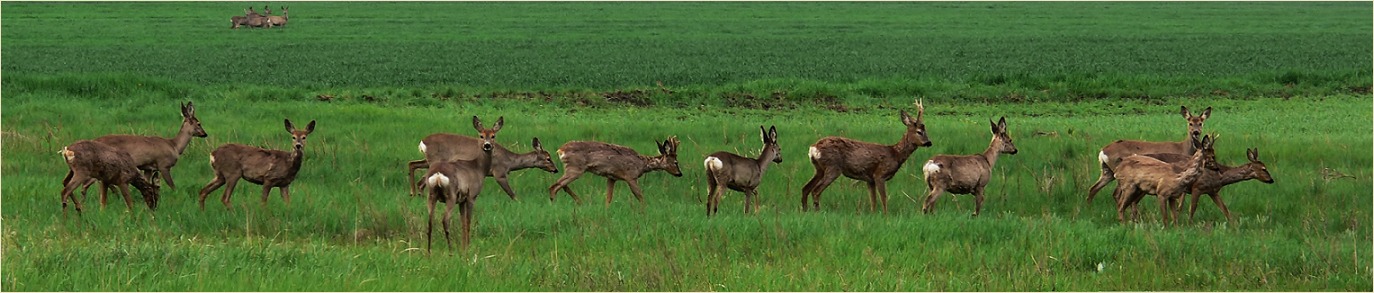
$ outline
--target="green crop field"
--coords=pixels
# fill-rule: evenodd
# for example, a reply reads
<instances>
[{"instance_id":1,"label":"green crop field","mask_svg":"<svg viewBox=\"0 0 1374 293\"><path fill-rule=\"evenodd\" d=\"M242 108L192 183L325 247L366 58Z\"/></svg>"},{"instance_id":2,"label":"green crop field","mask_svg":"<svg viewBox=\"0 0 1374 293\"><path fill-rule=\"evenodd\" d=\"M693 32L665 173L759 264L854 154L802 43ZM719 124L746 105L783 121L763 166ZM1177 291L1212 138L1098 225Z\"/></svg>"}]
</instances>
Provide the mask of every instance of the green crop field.
<instances>
[{"instance_id":1,"label":"green crop field","mask_svg":"<svg viewBox=\"0 0 1374 293\"><path fill-rule=\"evenodd\" d=\"M1371 102L1371 5L1357 2L1057 3L816 3L762 2L562 3L292 2L286 28L229 30L229 19L254 2L6 2L0 5L0 89L0 291L1207 291L1374 291L1374 151L1374 106ZM605 179L588 173L570 186L585 200L578 206L563 192L550 203L547 189L560 175L532 169L514 172L510 180L519 200L510 200L490 178L476 206L472 243L465 251L436 238L431 254L425 250L425 199L407 196L405 162L421 158L415 143L432 132L472 135L471 116L507 122L496 140L516 152L528 152L535 136L551 151L567 141L591 140L622 144L654 156L656 140L679 137L682 178L656 171L642 176L643 205L620 182L607 206ZM1178 108L1213 109L1204 131L1219 134L1217 161L1232 166L1245 163L1245 148L1256 148L1276 182L1244 181L1221 192L1235 219L1230 221L1204 196L1194 219L1163 225L1155 198L1144 199L1140 221L1118 223L1107 189L1091 204L1083 199L1098 175L1096 152L1114 139L1181 141L1186 128ZM209 137L193 139L173 170L178 188L163 187L160 207L153 213L139 203L127 210L116 193L103 209L93 191L82 214L62 210L58 196L67 167L56 151L73 142L109 134L173 135L179 122L176 105L191 100ZM824 193L820 212L800 212L800 189L814 173L806 148L822 137L834 135L880 143L896 143L903 130L897 111L913 111L913 97L924 100L931 147L918 149L888 184L890 213L870 212L865 184L842 177ZM213 178L208 153L225 142L289 149L281 119L319 123L304 147L305 157L288 206L275 191L263 206L260 186L242 181L226 210L213 192L201 211L197 191ZM919 165L935 154L974 154L986 149L990 136L987 120L1005 116L1019 153L998 159L981 216L972 217L972 197L945 195L931 214L920 213L926 190ZM751 157L760 153L759 125L777 125L783 160L763 176L757 213L745 214L742 194L727 190L719 215L705 216L704 155L723 149Z\"/></svg>"}]
</instances>

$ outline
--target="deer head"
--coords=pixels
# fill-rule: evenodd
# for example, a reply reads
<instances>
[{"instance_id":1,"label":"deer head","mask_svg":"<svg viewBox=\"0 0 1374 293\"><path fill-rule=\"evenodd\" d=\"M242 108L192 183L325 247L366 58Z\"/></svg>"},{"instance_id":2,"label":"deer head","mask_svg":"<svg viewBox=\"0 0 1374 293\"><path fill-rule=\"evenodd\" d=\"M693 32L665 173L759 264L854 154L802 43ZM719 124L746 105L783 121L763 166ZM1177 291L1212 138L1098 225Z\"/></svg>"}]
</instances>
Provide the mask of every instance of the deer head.
<instances>
[{"instance_id":1,"label":"deer head","mask_svg":"<svg viewBox=\"0 0 1374 293\"><path fill-rule=\"evenodd\" d=\"M1181 113L1188 122L1188 134L1196 141L1202 133L1203 123L1210 117L1211 107L1204 109L1201 115L1193 116L1185 106L1181 106Z\"/></svg>"},{"instance_id":2,"label":"deer head","mask_svg":"<svg viewBox=\"0 0 1374 293\"><path fill-rule=\"evenodd\" d=\"M550 154L542 146L539 139L537 137L532 139L532 146L534 149L534 153L538 155L539 161L537 163L539 168L543 170L547 171L551 173L558 173L558 170L556 166L553 162Z\"/></svg>"},{"instance_id":3,"label":"deer head","mask_svg":"<svg viewBox=\"0 0 1374 293\"><path fill-rule=\"evenodd\" d=\"M315 126L315 121L311 120L307 125L306 130L299 130L295 128L289 119L285 119L285 126L287 131L292 135L293 145L294 149L298 151L302 150L306 141L306 137L311 133L312 133Z\"/></svg>"},{"instance_id":4,"label":"deer head","mask_svg":"<svg viewBox=\"0 0 1374 293\"><path fill-rule=\"evenodd\" d=\"M504 116L498 117L497 121L493 127L489 129L483 127L480 120L477 116L473 116L473 126L479 132L479 137L482 141L482 150L488 152L493 151L493 144L496 137L496 133L501 129L504 123Z\"/></svg>"},{"instance_id":5,"label":"deer head","mask_svg":"<svg viewBox=\"0 0 1374 293\"><path fill-rule=\"evenodd\" d=\"M932 143L927 136L923 119L924 109L922 101L918 100L915 103L918 113L914 119L904 110L900 111L901 119L907 130L902 140L910 145L905 147L914 147L921 146L930 147Z\"/></svg>"},{"instance_id":6,"label":"deer head","mask_svg":"<svg viewBox=\"0 0 1374 293\"><path fill-rule=\"evenodd\" d=\"M181 105L181 113L183 117L183 122L182 129L190 129L190 134L195 137L207 137L208 135L202 127L200 122L195 115L194 108L191 102Z\"/></svg>"},{"instance_id":7,"label":"deer head","mask_svg":"<svg viewBox=\"0 0 1374 293\"><path fill-rule=\"evenodd\" d=\"M992 145L997 146L997 152L1015 155L1018 151L1008 133L1007 132L1007 127L1005 117L1001 117L998 122L994 122L990 121L992 132L994 136Z\"/></svg>"},{"instance_id":8,"label":"deer head","mask_svg":"<svg viewBox=\"0 0 1374 293\"><path fill-rule=\"evenodd\" d=\"M1249 170L1247 170L1248 176L1256 179L1262 182L1270 184L1274 183L1274 180L1269 173L1265 164L1258 159L1258 154L1257 149L1247 149L1247 159L1251 162L1243 166Z\"/></svg>"},{"instance_id":9,"label":"deer head","mask_svg":"<svg viewBox=\"0 0 1374 293\"><path fill-rule=\"evenodd\" d=\"M682 177L677 159L677 153L680 142L675 136L671 136L665 141L661 143L656 141L661 156L653 158L651 162L663 167L664 170L676 177Z\"/></svg>"},{"instance_id":10,"label":"deer head","mask_svg":"<svg viewBox=\"0 0 1374 293\"><path fill-rule=\"evenodd\" d=\"M760 125L764 147L761 156L768 156L769 153L773 156L772 161L775 163L780 163L784 160L781 157L780 147L777 140L777 134L775 126L771 126L766 130Z\"/></svg>"}]
</instances>

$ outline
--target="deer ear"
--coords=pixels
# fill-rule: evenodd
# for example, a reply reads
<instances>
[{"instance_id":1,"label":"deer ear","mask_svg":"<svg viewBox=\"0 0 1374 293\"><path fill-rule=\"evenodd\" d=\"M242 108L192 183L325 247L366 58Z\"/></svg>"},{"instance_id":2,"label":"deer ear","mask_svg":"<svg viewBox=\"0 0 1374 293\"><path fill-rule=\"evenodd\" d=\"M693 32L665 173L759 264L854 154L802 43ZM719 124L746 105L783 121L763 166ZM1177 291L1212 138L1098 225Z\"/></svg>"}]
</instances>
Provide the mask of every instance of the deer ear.
<instances>
[{"instance_id":1,"label":"deer ear","mask_svg":"<svg viewBox=\"0 0 1374 293\"><path fill-rule=\"evenodd\" d=\"M1212 108L1210 107L1206 107L1208 108L1205 108L1201 116L1200 117L1205 120L1209 118Z\"/></svg>"},{"instance_id":2,"label":"deer ear","mask_svg":"<svg viewBox=\"0 0 1374 293\"><path fill-rule=\"evenodd\" d=\"M532 147L537 150L543 150L542 146L539 139L536 137L532 139Z\"/></svg>"},{"instance_id":3,"label":"deer ear","mask_svg":"<svg viewBox=\"0 0 1374 293\"><path fill-rule=\"evenodd\" d=\"M312 120L307 124L306 131L307 134L312 133L315 127L316 121L314 120Z\"/></svg>"},{"instance_id":4,"label":"deer ear","mask_svg":"<svg viewBox=\"0 0 1374 293\"><path fill-rule=\"evenodd\" d=\"M765 126L760 125L761 134L761 138L765 144L769 142L768 131L763 127Z\"/></svg>"},{"instance_id":5,"label":"deer ear","mask_svg":"<svg viewBox=\"0 0 1374 293\"><path fill-rule=\"evenodd\" d=\"M771 142L775 143L776 145L778 137L777 133L776 128L775 126L770 126L769 129L769 135Z\"/></svg>"},{"instance_id":6,"label":"deer ear","mask_svg":"<svg viewBox=\"0 0 1374 293\"><path fill-rule=\"evenodd\" d=\"M1247 159L1251 161L1252 162L1258 162L1258 156L1257 149L1249 149L1248 147L1247 152Z\"/></svg>"},{"instance_id":7,"label":"deer ear","mask_svg":"<svg viewBox=\"0 0 1374 293\"><path fill-rule=\"evenodd\" d=\"M1005 133L1006 127L1006 122L1005 117L1000 117L998 123L999 128L1003 130Z\"/></svg>"},{"instance_id":8,"label":"deer ear","mask_svg":"<svg viewBox=\"0 0 1374 293\"><path fill-rule=\"evenodd\" d=\"M903 124L910 126L915 126L916 124L916 120L911 117L905 110L900 110L900 114Z\"/></svg>"},{"instance_id":9,"label":"deer ear","mask_svg":"<svg viewBox=\"0 0 1374 293\"><path fill-rule=\"evenodd\" d=\"M502 127L504 123L504 117L500 116L495 124L492 129L492 131L499 131Z\"/></svg>"},{"instance_id":10,"label":"deer ear","mask_svg":"<svg viewBox=\"0 0 1374 293\"><path fill-rule=\"evenodd\" d=\"M285 127L288 132L294 132L294 127L289 119L285 119Z\"/></svg>"},{"instance_id":11,"label":"deer ear","mask_svg":"<svg viewBox=\"0 0 1374 293\"><path fill-rule=\"evenodd\" d=\"M1180 114L1185 118L1189 118L1190 116L1189 112L1186 106L1181 106L1181 109Z\"/></svg>"},{"instance_id":12,"label":"deer ear","mask_svg":"<svg viewBox=\"0 0 1374 293\"><path fill-rule=\"evenodd\" d=\"M483 128L479 118L477 117L479 116L473 116L473 126L476 130L480 131L484 129Z\"/></svg>"}]
</instances>

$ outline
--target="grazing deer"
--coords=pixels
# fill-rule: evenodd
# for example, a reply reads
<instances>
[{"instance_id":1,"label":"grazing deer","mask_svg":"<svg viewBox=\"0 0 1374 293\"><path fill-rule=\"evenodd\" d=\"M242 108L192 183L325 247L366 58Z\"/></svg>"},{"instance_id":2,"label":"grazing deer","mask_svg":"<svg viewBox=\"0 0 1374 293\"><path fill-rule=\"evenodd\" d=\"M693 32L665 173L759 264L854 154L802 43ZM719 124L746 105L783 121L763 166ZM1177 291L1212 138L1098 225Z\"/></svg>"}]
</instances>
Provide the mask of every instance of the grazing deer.
<instances>
[{"instance_id":1,"label":"grazing deer","mask_svg":"<svg viewBox=\"0 0 1374 293\"><path fill-rule=\"evenodd\" d=\"M661 143L656 141L660 155L653 157L641 155L628 147L600 142L582 141L574 141L566 143L557 150L560 159L564 164L565 173L549 188L550 200L554 200L558 190L563 190L571 196L577 204L581 204L580 198L567 186L586 171L607 178L607 188L606 207L611 203L615 181L619 180L626 181L632 192L642 205L644 199L637 179L645 173L657 170L663 170L676 177L682 177L676 156L680 142L674 135Z\"/></svg>"},{"instance_id":2,"label":"grazing deer","mask_svg":"<svg viewBox=\"0 0 1374 293\"><path fill-rule=\"evenodd\" d=\"M238 144L226 144L212 151L210 161L216 176L199 193L199 203L202 210L209 193L228 183L221 199L226 208L231 208L230 198L238 181L243 179L262 186L262 204L266 204L272 187L278 187L285 203L289 205L289 187L296 177L303 161L303 149L307 136L314 131L315 121L310 121L305 130L296 129L290 121L285 119L285 129L292 135L293 152L266 149Z\"/></svg>"},{"instance_id":3,"label":"grazing deer","mask_svg":"<svg viewBox=\"0 0 1374 293\"><path fill-rule=\"evenodd\" d=\"M455 204L460 206L462 233L461 244L464 251L469 244L471 224L475 200L481 192L484 179L492 166L496 133L501 129L503 119L499 118L496 125L489 129L482 127L479 117L473 116L473 126L478 131L480 144L465 146L481 150L483 157L477 159L437 160L429 161L428 170L420 184L428 191L427 249L431 248L432 226L436 202L444 202L446 207L442 222L446 244L451 243L449 228Z\"/></svg>"},{"instance_id":4,"label":"grazing deer","mask_svg":"<svg viewBox=\"0 0 1374 293\"><path fill-rule=\"evenodd\" d=\"M284 6L281 7L283 13L279 16L272 16L269 8L265 4L264 9L268 15L266 16L269 27L276 26L285 26L288 20L288 7Z\"/></svg>"},{"instance_id":5,"label":"grazing deer","mask_svg":"<svg viewBox=\"0 0 1374 293\"><path fill-rule=\"evenodd\" d=\"M961 156L951 155L938 155L933 157L924 164L923 168L925 181L928 187L928 194L922 209L923 213L930 213L940 195L947 191L954 194L973 194L975 198L975 210L972 216L979 216L984 198L984 189L988 183L991 176L991 171L1001 153L1015 155L1018 151L1008 133L1005 118L1003 117L994 123L990 121L993 137L987 149L982 154Z\"/></svg>"},{"instance_id":6,"label":"grazing deer","mask_svg":"<svg viewBox=\"0 0 1374 293\"><path fill-rule=\"evenodd\" d=\"M1128 140L1118 140L1107 145L1099 153L1098 159L1101 170L1100 176L1096 183L1090 188L1087 200L1090 203L1098 192L1115 178L1113 174L1117 164L1124 158L1136 154L1170 153L1190 155L1195 152L1194 146L1201 135L1204 122L1210 117L1211 107L1205 108L1201 115L1193 116L1186 107L1182 105L1181 113L1188 123L1188 135L1182 142L1152 142Z\"/></svg>"},{"instance_id":7,"label":"grazing deer","mask_svg":"<svg viewBox=\"0 0 1374 293\"><path fill-rule=\"evenodd\" d=\"M1113 195L1120 199L1117 204L1118 220L1125 222L1125 209L1134 207L1137 202L1147 194L1159 195L1162 220L1169 221L1175 216L1177 203L1191 187L1206 169L1216 170L1213 145L1215 141L1210 136L1204 136L1187 163L1180 165L1173 165L1145 155L1135 155L1122 159L1114 173L1118 185Z\"/></svg>"},{"instance_id":8,"label":"grazing deer","mask_svg":"<svg viewBox=\"0 0 1374 293\"><path fill-rule=\"evenodd\" d=\"M64 187L61 193L61 203L65 214L68 198L72 201L77 212L81 212L81 204L73 194L76 189L89 180L97 180L101 182L100 193L103 207L107 189L112 186L117 187L124 199L128 208L132 210L132 202L128 189L128 185L132 184L142 195L150 210L156 210L159 198L159 188L139 171L131 156L118 148L97 141L87 140L82 140L65 147L59 151L70 169L69 176L63 181Z\"/></svg>"},{"instance_id":9,"label":"grazing deer","mask_svg":"<svg viewBox=\"0 0 1374 293\"><path fill-rule=\"evenodd\" d=\"M193 137L208 137L195 113L195 109L192 103L181 104L181 114L183 120L177 134L170 138L151 136L125 135L109 135L100 137L93 140L115 148L119 149L131 157L131 162L145 172L145 176L151 181L157 182L155 174L161 174L161 178L170 188L176 188L170 169L176 164ZM83 195L95 180L88 180L83 183ZM106 199L102 191L101 202L104 203ZM66 178L71 178L73 174L69 172Z\"/></svg>"},{"instance_id":10,"label":"grazing deer","mask_svg":"<svg viewBox=\"0 0 1374 293\"><path fill-rule=\"evenodd\" d=\"M813 197L814 209L818 211L822 192L841 175L867 183L870 197L871 211L876 209L879 195L881 195L883 211L887 212L887 202L886 181L890 180L914 151L919 147L932 145L926 133L923 118L924 109L921 101L915 101L918 114L914 119L904 111L900 111L901 121L906 127L906 131L900 140L894 145L883 145L832 136L823 138L810 147L809 157L816 171L814 176L804 187L802 193L802 210L806 212L808 197Z\"/></svg>"},{"instance_id":11,"label":"grazing deer","mask_svg":"<svg viewBox=\"0 0 1374 293\"><path fill-rule=\"evenodd\" d=\"M707 206L707 216L717 212L723 192L722 184L726 188L745 193L745 213L750 213L754 208L754 198L758 194L756 190L760 183L763 174L771 163L781 163L780 148L777 139L776 127L770 127L766 130L760 125L764 147L757 158L747 158L729 152L721 151L710 154L704 161L709 186Z\"/></svg>"},{"instance_id":12,"label":"grazing deer","mask_svg":"<svg viewBox=\"0 0 1374 293\"><path fill-rule=\"evenodd\" d=\"M538 168L556 174L558 170L552 161L551 156L542 146L538 138L532 140L533 151L523 154L511 152L499 144L494 144L494 148L489 158L482 152L477 152L476 146L482 145L482 140L478 138L445 133L434 133L422 139L418 146L420 152L425 155L425 159L407 162L411 185L411 195L415 195L416 179L414 175L415 170L426 168L431 162L457 160L474 160L490 161L490 171L486 176L493 177L511 199L518 201L517 195L510 186L508 182L509 172L531 168ZM503 117L499 117L494 129L499 129L503 124Z\"/></svg>"},{"instance_id":13,"label":"grazing deer","mask_svg":"<svg viewBox=\"0 0 1374 293\"><path fill-rule=\"evenodd\" d=\"M1217 164L1218 170L1204 170L1199 178L1195 181L1190 190L1191 196L1191 202L1189 210L1189 220L1193 218L1201 195L1206 193L1220 209L1229 222L1232 217L1219 194L1219 190L1228 185L1252 179L1258 180L1267 184L1273 184L1274 180L1263 162L1258 159L1257 149L1247 149L1248 164L1234 167ZM1150 154L1149 156L1171 164L1180 165L1187 161L1189 157L1177 154Z\"/></svg>"}]
</instances>

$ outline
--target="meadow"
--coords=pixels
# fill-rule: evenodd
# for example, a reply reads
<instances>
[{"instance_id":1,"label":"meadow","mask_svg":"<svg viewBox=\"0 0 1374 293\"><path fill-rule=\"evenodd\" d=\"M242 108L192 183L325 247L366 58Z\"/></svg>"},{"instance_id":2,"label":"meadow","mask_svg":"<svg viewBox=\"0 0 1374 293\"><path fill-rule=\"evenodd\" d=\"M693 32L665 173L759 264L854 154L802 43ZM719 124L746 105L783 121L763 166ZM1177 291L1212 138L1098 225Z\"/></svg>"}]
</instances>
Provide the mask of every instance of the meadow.
<instances>
[{"instance_id":1,"label":"meadow","mask_svg":"<svg viewBox=\"0 0 1374 293\"><path fill-rule=\"evenodd\" d=\"M1118 290L1259 291L1371 291L1371 286L1374 105L1370 105L1370 6L1361 3L290 3L293 19L286 29L229 31L227 20L247 3L0 3L3 103L0 107L0 181L0 291L1079 291ZM604 206L605 180L589 174L571 185L586 201L578 206L564 193L550 203L546 188L560 175L525 169L510 178L520 201L508 199L491 181L478 201L472 246L465 252L436 240L432 255L425 253L424 199L407 196L405 162L419 158L416 141L433 132L470 134L473 115L507 121L497 140L517 152L527 151L534 136L550 149L570 140L594 140L622 144L652 156L655 140L679 136L683 178L656 171L640 179L647 197L642 210L622 182L610 206ZM1204 198L1195 219L1172 226L1160 225L1153 198L1145 200L1141 222L1119 224L1105 194L1088 205L1085 190L1097 179L1096 150L1115 139L1182 140L1185 127L1178 106L1214 109L1204 130L1220 134L1217 158L1228 166L1244 163L1245 148L1257 146L1276 183L1240 182L1222 191L1236 221L1228 221ZM165 189L157 212L138 205L129 212L116 198L102 210L90 195L84 214L62 213L57 196L66 167L54 152L70 142L115 133L170 136L178 125L176 103L192 100L209 137L193 139L174 171L178 189ZM903 130L896 113L922 97L932 146L917 150L890 184L890 214L869 213L865 186L842 178L825 193L820 213L800 213L800 188L813 173L805 148L823 136L836 135L880 143L895 143ZM234 142L285 150L290 144L280 119L319 121L288 207L275 192L263 207L257 185L241 183L228 211L211 196L204 211L197 208L196 193L211 177L207 154L218 145ZM987 148L989 119L1005 116L1020 153L999 159L982 215L971 218L972 198L946 195L932 214L919 213L925 189L918 165L934 154L972 154ZM754 156L760 148L758 125L777 125L784 161L765 173L758 213L744 215L742 195L727 191L719 216L705 217L702 158L718 149ZM129 22L128 14L147 15L149 22Z\"/></svg>"}]
</instances>

